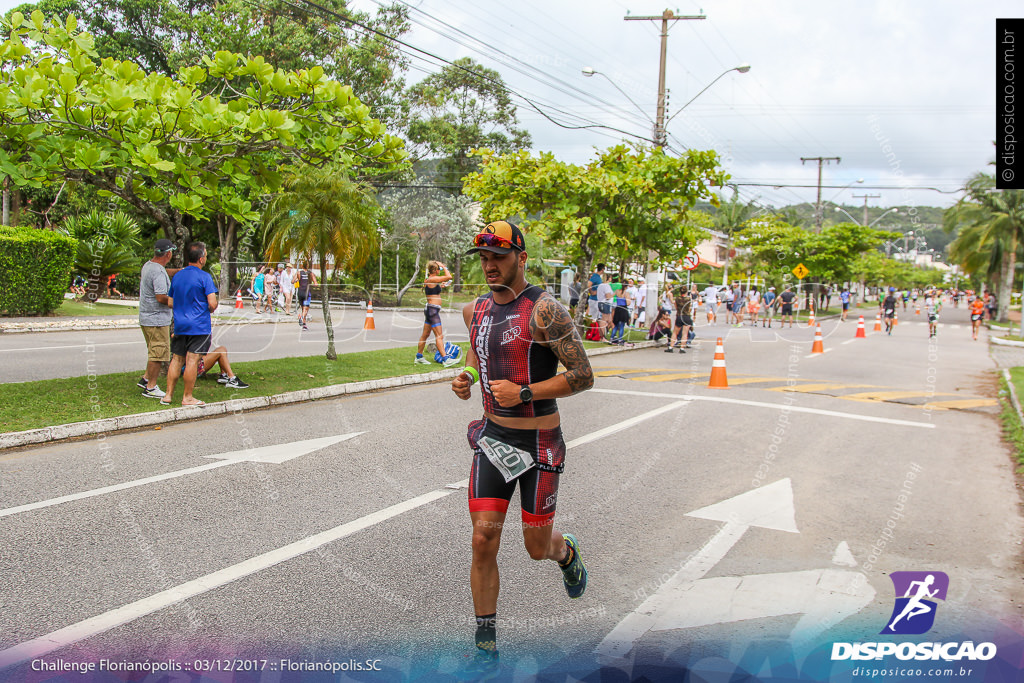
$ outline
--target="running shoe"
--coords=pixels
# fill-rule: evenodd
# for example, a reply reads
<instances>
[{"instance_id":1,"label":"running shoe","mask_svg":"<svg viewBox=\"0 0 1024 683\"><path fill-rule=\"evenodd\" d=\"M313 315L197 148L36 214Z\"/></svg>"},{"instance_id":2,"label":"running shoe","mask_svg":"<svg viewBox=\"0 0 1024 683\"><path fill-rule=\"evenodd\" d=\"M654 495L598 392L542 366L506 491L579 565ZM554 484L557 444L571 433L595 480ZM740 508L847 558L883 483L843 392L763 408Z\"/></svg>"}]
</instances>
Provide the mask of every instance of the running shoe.
<instances>
[{"instance_id":1,"label":"running shoe","mask_svg":"<svg viewBox=\"0 0 1024 683\"><path fill-rule=\"evenodd\" d=\"M430 361L424 357L422 353L417 353L413 363L417 364L421 364L430 365Z\"/></svg>"},{"instance_id":2,"label":"running shoe","mask_svg":"<svg viewBox=\"0 0 1024 683\"><path fill-rule=\"evenodd\" d=\"M237 389L244 389L249 388L250 385L241 380L237 375L227 381L224 385L226 388Z\"/></svg>"},{"instance_id":3,"label":"running shoe","mask_svg":"<svg viewBox=\"0 0 1024 683\"><path fill-rule=\"evenodd\" d=\"M154 386L152 389L144 388L141 395L144 397L153 398L163 398L166 393L157 386Z\"/></svg>"},{"instance_id":4,"label":"running shoe","mask_svg":"<svg viewBox=\"0 0 1024 683\"><path fill-rule=\"evenodd\" d=\"M584 564L577 539L571 534L562 534L567 545L572 548L574 555L573 560L568 567L562 569L564 584L569 597L574 599L582 596L585 591L588 580L588 573Z\"/></svg>"},{"instance_id":5,"label":"running shoe","mask_svg":"<svg viewBox=\"0 0 1024 683\"><path fill-rule=\"evenodd\" d=\"M145 376L143 376L137 381L137 386L142 389L146 389L148 386L148 382Z\"/></svg>"},{"instance_id":6,"label":"running shoe","mask_svg":"<svg viewBox=\"0 0 1024 683\"><path fill-rule=\"evenodd\" d=\"M216 381L220 384L227 384L231 378L227 374L222 372L217 376Z\"/></svg>"},{"instance_id":7,"label":"running shoe","mask_svg":"<svg viewBox=\"0 0 1024 683\"><path fill-rule=\"evenodd\" d=\"M469 662L461 669L455 673L456 681L484 681L489 680L497 676L500 670L499 656L497 650L485 650L481 648L474 648L476 651Z\"/></svg>"},{"instance_id":8,"label":"running shoe","mask_svg":"<svg viewBox=\"0 0 1024 683\"><path fill-rule=\"evenodd\" d=\"M442 363L445 368L449 368L459 364L459 359L451 356L446 356Z\"/></svg>"}]
</instances>

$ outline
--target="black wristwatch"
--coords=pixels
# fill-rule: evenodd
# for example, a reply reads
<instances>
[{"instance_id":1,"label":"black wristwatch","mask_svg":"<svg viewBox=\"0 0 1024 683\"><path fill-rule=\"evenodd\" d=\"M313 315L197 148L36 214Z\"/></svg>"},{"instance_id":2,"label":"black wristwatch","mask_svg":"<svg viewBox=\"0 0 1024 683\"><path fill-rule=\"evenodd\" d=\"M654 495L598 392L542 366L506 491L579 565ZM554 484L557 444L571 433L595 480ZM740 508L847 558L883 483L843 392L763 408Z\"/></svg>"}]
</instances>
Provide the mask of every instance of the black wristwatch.
<instances>
[{"instance_id":1,"label":"black wristwatch","mask_svg":"<svg viewBox=\"0 0 1024 683\"><path fill-rule=\"evenodd\" d=\"M519 396L521 403L526 404L532 402L533 398L533 393L528 385L525 385L520 388Z\"/></svg>"}]
</instances>

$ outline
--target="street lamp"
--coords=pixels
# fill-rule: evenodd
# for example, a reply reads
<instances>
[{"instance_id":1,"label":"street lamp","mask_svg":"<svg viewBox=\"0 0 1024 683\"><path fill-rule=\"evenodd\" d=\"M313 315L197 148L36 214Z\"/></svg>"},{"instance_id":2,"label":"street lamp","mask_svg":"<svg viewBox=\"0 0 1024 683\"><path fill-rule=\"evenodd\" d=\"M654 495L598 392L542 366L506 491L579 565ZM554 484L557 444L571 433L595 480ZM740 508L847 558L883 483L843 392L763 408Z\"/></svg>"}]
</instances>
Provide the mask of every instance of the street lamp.
<instances>
[{"instance_id":1,"label":"street lamp","mask_svg":"<svg viewBox=\"0 0 1024 683\"><path fill-rule=\"evenodd\" d=\"M750 64L745 63L736 67L730 68L723 72L689 100L665 122L664 126L665 130L672 119L673 119L715 83L727 74L733 71L741 73L747 73L751 68Z\"/></svg>"},{"instance_id":2,"label":"street lamp","mask_svg":"<svg viewBox=\"0 0 1024 683\"><path fill-rule=\"evenodd\" d=\"M582 69L582 74L586 77L592 77L595 75L600 75L611 84L624 96L654 125L654 120L650 117L648 113L609 77L604 73L598 71L591 67L587 66Z\"/></svg>"}]
</instances>

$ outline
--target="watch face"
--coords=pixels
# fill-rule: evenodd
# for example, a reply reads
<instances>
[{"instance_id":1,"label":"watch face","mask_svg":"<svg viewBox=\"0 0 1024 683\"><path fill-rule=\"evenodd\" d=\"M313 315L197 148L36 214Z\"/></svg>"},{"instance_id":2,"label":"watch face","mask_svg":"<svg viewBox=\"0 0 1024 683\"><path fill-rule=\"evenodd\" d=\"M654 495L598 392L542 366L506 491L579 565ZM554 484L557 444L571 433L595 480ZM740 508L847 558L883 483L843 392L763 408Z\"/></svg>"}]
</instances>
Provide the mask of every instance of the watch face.
<instances>
[{"instance_id":1,"label":"watch face","mask_svg":"<svg viewBox=\"0 0 1024 683\"><path fill-rule=\"evenodd\" d=\"M524 403L528 403L532 401L533 396L532 392L528 386L522 386L520 392L520 400Z\"/></svg>"}]
</instances>

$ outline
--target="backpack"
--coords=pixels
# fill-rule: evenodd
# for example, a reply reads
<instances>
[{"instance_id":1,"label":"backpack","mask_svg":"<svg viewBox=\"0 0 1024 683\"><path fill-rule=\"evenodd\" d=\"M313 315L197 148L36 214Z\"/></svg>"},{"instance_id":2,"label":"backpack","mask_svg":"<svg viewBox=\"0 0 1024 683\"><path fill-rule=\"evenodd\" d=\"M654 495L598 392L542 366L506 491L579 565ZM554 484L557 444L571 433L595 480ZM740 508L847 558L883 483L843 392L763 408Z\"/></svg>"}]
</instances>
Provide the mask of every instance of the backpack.
<instances>
[{"instance_id":1,"label":"backpack","mask_svg":"<svg viewBox=\"0 0 1024 683\"><path fill-rule=\"evenodd\" d=\"M587 331L585 335L585 339L591 341L601 341L602 338L599 323L595 321L590 326Z\"/></svg>"}]
</instances>

